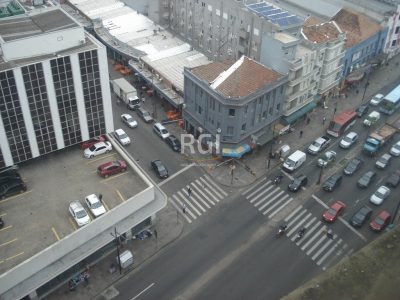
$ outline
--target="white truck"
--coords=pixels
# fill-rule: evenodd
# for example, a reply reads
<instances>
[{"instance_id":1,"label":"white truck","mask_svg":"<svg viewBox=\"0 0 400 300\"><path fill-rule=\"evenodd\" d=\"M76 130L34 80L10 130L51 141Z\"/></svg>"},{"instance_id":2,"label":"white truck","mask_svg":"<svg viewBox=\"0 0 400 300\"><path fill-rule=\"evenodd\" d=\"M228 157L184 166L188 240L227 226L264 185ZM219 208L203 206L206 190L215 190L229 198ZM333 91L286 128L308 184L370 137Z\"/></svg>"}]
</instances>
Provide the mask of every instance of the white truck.
<instances>
[{"instance_id":1,"label":"white truck","mask_svg":"<svg viewBox=\"0 0 400 300\"><path fill-rule=\"evenodd\" d=\"M140 107L140 100L138 96L137 91L127 80L123 78L118 78L120 79L115 79L110 81L112 91L116 94L117 98L122 101L126 104L128 109L134 110Z\"/></svg>"}]
</instances>

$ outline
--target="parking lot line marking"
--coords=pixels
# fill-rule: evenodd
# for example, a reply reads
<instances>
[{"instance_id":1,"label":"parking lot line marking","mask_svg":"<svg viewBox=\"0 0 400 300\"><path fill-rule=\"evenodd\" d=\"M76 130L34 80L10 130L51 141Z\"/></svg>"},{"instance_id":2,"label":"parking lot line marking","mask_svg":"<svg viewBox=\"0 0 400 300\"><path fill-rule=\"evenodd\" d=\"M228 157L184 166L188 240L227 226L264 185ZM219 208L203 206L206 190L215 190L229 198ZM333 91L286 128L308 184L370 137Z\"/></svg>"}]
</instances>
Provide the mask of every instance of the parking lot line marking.
<instances>
[{"instance_id":1,"label":"parking lot line marking","mask_svg":"<svg viewBox=\"0 0 400 300\"><path fill-rule=\"evenodd\" d=\"M8 229L12 228L14 226L11 225L9 225L5 227L1 229L0 228L0 232L5 230Z\"/></svg>"},{"instance_id":2,"label":"parking lot line marking","mask_svg":"<svg viewBox=\"0 0 400 300\"><path fill-rule=\"evenodd\" d=\"M196 164L194 163L188 165L187 166L175 173L171 176L159 183L158 186L160 187L177 176L183 172L187 170Z\"/></svg>"},{"instance_id":3,"label":"parking lot line marking","mask_svg":"<svg viewBox=\"0 0 400 300\"><path fill-rule=\"evenodd\" d=\"M70 217L69 220L69 221L74 229L75 230L77 230L76 224L74 222Z\"/></svg>"},{"instance_id":4,"label":"parking lot line marking","mask_svg":"<svg viewBox=\"0 0 400 300\"><path fill-rule=\"evenodd\" d=\"M117 188L116 191L116 192L123 203L125 200L125 199L121 193Z\"/></svg>"},{"instance_id":5,"label":"parking lot line marking","mask_svg":"<svg viewBox=\"0 0 400 300\"><path fill-rule=\"evenodd\" d=\"M114 179L121 176L128 174L128 172L123 172L117 175L114 175L100 181L102 182L106 182L112 179Z\"/></svg>"},{"instance_id":6,"label":"parking lot line marking","mask_svg":"<svg viewBox=\"0 0 400 300\"><path fill-rule=\"evenodd\" d=\"M110 210L108 206L104 200L102 198L102 201L101 201L105 207L108 212Z\"/></svg>"},{"instance_id":7,"label":"parking lot line marking","mask_svg":"<svg viewBox=\"0 0 400 300\"><path fill-rule=\"evenodd\" d=\"M100 157L96 159L90 159L86 164L86 165L90 165L92 163L96 162L105 158L111 157L116 155L116 153L114 152L110 154L103 156L105 155L100 155Z\"/></svg>"},{"instance_id":8,"label":"parking lot line marking","mask_svg":"<svg viewBox=\"0 0 400 300\"><path fill-rule=\"evenodd\" d=\"M0 204L4 203L19 197L23 195L27 195L25 194L30 193L34 190L30 190L26 191L23 193L12 196L3 200L0 200Z\"/></svg>"},{"instance_id":9,"label":"parking lot line marking","mask_svg":"<svg viewBox=\"0 0 400 300\"><path fill-rule=\"evenodd\" d=\"M53 233L58 241L60 240L60 238L54 227L52 227L52 229Z\"/></svg>"},{"instance_id":10,"label":"parking lot line marking","mask_svg":"<svg viewBox=\"0 0 400 300\"><path fill-rule=\"evenodd\" d=\"M7 245L14 242L18 240L18 238L16 238L14 239L9 241L2 244L0 244L0 247Z\"/></svg>"},{"instance_id":11,"label":"parking lot line marking","mask_svg":"<svg viewBox=\"0 0 400 300\"><path fill-rule=\"evenodd\" d=\"M24 254L24 252L20 252L22 253L19 253L10 257L9 257L4 260L7 261L15 258Z\"/></svg>"}]
</instances>

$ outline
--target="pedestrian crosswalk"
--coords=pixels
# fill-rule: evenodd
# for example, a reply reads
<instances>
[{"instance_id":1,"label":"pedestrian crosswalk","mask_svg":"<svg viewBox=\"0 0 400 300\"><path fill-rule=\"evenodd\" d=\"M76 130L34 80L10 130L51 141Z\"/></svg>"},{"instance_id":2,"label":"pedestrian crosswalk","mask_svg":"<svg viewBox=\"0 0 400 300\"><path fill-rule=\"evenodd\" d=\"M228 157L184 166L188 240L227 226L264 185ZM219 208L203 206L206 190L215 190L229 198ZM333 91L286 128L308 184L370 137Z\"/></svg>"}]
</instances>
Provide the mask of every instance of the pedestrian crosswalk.
<instances>
[{"instance_id":1,"label":"pedestrian crosswalk","mask_svg":"<svg viewBox=\"0 0 400 300\"><path fill-rule=\"evenodd\" d=\"M205 213L228 195L223 189L219 186L207 175L203 175L174 193L169 199L172 204L182 215L187 222L191 223Z\"/></svg>"},{"instance_id":2,"label":"pedestrian crosswalk","mask_svg":"<svg viewBox=\"0 0 400 300\"><path fill-rule=\"evenodd\" d=\"M300 205L292 211L283 221L287 226L286 233L286 237L297 246L319 266L325 270L334 263L351 254L352 251L345 242L328 228L327 224L322 222L320 218L315 216L305 208ZM265 178L242 193L247 200L264 215L269 218L273 217L292 202L293 198L281 188ZM297 232L302 228L306 228L305 234L300 239Z\"/></svg>"}]
</instances>

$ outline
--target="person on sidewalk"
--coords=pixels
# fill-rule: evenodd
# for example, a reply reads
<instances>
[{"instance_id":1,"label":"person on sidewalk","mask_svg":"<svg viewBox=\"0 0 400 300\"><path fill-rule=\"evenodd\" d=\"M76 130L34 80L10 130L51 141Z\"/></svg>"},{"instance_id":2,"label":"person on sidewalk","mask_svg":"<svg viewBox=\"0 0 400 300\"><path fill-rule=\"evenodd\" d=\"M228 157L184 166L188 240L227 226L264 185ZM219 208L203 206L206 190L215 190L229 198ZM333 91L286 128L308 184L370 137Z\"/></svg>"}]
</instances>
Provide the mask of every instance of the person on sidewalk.
<instances>
[{"instance_id":1,"label":"person on sidewalk","mask_svg":"<svg viewBox=\"0 0 400 300\"><path fill-rule=\"evenodd\" d=\"M301 129L299 132L299 138L302 138L303 132Z\"/></svg>"},{"instance_id":2,"label":"person on sidewalk","mask_svg":"<svg viewBox=\"0 0 400 300\"><path fill-rule=\"evenodd\" d=\"M325 115L323 118L323 120L322 124L325 125L326 119Z\"/></svg>"}]
</instances>

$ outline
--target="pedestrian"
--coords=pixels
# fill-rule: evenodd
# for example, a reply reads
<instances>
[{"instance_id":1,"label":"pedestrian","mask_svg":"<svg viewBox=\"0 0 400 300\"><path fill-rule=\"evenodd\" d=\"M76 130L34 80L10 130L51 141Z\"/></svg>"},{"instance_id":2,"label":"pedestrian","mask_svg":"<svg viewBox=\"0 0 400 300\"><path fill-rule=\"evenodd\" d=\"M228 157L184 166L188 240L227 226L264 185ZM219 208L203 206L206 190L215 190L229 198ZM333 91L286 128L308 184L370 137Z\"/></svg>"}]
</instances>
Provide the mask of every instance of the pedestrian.
<instances>
[{"instance_id":1,"label":"pedestrian","mask_svg":"<svg viewBox=\"0 0 400 300\"><path fill-rule=\"evenodd\" d=\"M99 194L98 198L101 203L102 200L102 194Z\"/></svg>"},{"instance_id":2,"label":"pedestrian","mask_svg":"<svg viewBox=\"0 0 400 300\"><path fill-rule=\"evenodd\" d=\"M325 115L323 118L323 125L325 125L326 119Z\"/></svg>"},{"instance_id":3,"label":"pedestrian","mask_svg":"<svg viewBox=\"0 0 400 300\"><path fill-rule=\"evenodd\" d=\"M303 132L301 129L299 132L299 138L302 138Z\"/></svg>"},{"instance_id":4,"label":"pedestrian","mask_svg":"<svg viewBox=\"0 0 400 300\"><path fill-rule=\"evenodd\" d=\"M186 212L186 204L184 203L183 202L182 209L183 214L187 213Z\"/></svg>"},{"instance_id":5,"label":"pedestrian","mask_svg":"<svg viewBox=\"0 0 400 300\"><path fill-rule=\"evenodd\" d=\"M158 237L158 233L156 229L154 231L154 235L157 240Z\"/></svg>"},{"instance_id":6,"label":"pedestrian","mask_svg":"<svg viewBox=\"0 0 400 300\"><path fill-rule=\"evenodd\" d=\"M144 105L145 101L145 97L142 97L142 102Z\"/></svg>"},{"instance_id":7,"label":"pedestrian","mask_svg":"<svg viewBox=\"0 0 400 300\"><path fill-rule=\"evenodd\" d=\"M188 193L188 197L190 197L192 192L191 188L189 187L188 186L187 193Z\"/></svg>"},{"instance_id":8,"label":"pedestrian","mask_svg":"<svg viewBox=\"0 0 400 300\"><path fill-rule=\"evenodd\" d=\"M311 118L307 117L306 124L309 125L310 123L310 119Z\"/></svg>"},{"instance_id":9,"label":"pedestrian","mask_svg":"<svg viewBox=\"0 0 400 300\"><path fill-rule=\"evenodd\" d=\"M327 231L326 235L329 239L333 240L333 234L328 232Z\"/></svg>"}]
</instances>

